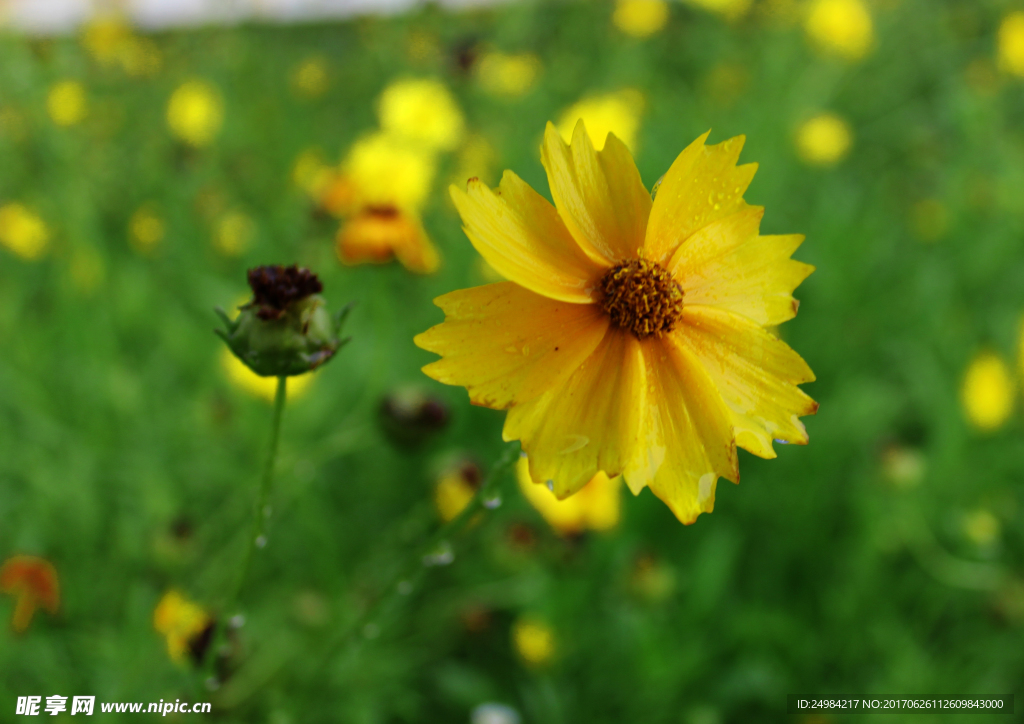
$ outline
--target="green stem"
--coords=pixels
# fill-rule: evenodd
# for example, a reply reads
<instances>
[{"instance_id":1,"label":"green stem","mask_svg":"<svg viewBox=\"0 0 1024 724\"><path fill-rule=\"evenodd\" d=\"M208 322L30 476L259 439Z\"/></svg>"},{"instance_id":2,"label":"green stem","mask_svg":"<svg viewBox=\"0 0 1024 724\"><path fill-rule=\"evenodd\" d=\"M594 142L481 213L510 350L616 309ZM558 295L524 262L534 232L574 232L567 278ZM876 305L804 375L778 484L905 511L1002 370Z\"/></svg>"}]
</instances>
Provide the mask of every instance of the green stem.
<instances>
[{"instance_id":1,"label":"green stem","mask_svg":"<svg viewBox=\"0 0 1024 724\"><path fill-rule=\"evenodd\" d=\"M287 377L281 375L277 381L271 430L267 459L260 486L259 495L254 515L251 535L248 540L246 555L236 584L225 611L229 611L240 599L252 562L255 551L266 545L266 526L270 512L268 504L276 463L281 424L286 398Z\"/></svg>"}]
</instances>

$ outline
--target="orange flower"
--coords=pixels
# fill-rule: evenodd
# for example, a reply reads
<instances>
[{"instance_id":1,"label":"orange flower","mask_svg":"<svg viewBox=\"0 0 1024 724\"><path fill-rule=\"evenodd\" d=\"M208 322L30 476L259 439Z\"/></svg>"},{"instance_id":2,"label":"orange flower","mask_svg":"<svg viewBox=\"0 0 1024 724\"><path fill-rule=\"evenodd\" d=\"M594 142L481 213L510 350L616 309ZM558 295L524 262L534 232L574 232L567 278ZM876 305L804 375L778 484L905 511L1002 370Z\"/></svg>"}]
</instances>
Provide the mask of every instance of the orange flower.
<instances>
[{"instance_id":1,"label":"orange flower","mask_svg":"<svg viewBox=\"0 0 1024 724\"><path fill-rule=\"evenodd\" d=\"M404 211L395 206L366 206L339 230L337 237L337 253L342 262L351 265L363 263L384 263L395 257L409 270L418 273L430 273L436 271L440 262L436 248L431 244L417 216Z\"/></svg>"},{"instance_id":2,"label":"orange flower","mask_svg":"<svg viewBox=\"0 0 1024 724\"><path fill-rule=\"evenodd\" d=\"M37 607L41 605L52 614L56 614L59 607L59 588L56 571L49 562L39 557L20 555L8 559L0 570L0 591L16 596L17 600L11 626L18 633L26 630Z\"/></svg>"}]
</instances>

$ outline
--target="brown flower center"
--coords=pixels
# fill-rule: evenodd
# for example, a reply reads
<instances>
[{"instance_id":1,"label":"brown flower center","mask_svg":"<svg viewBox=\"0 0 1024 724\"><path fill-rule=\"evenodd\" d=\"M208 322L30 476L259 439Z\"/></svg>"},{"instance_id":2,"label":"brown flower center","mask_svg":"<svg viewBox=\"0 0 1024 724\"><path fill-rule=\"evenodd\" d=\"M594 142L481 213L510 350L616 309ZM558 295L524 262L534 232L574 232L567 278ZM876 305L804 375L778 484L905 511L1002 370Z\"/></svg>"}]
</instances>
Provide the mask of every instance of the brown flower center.
<instances>
[{"instance_id":1,"label":"brown flower center","mask_svg":"<svg viewBox=\"0 0 1024 724\"><path fill-rule=\"evenodd\" d=\"M683 306L683 291L670 272L654 262L642 259L634 259L619 264L607 271L600 283L602 309L607 312L615 325L631 332L639 339L662 335L671 331L682 314Z\"/></svg>"},{"instance_id":2,"label":"brown flower center","mask_svg":"<svg viewBox=\"0 0 1024 724\"><path fill-rule=\"evenodd\" d=\"M322 291L322 284L315 275L307 269L292 265L287 267L279 265L271 265L253 268L248 271L248 281L254 295L251 304L258 307L257 315L261 320L279 319L290 304Z\"/></svg>"}]
</instances>

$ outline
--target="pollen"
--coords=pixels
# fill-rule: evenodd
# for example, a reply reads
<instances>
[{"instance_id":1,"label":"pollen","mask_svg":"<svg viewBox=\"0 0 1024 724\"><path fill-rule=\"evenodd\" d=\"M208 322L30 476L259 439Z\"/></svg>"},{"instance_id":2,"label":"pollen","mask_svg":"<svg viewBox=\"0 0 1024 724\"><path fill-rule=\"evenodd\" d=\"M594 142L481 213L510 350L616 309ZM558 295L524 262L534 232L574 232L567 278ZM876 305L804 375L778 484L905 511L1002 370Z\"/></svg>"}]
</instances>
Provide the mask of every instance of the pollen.
<instances>
[{"instance_id":1,"label":"pollen","mask_svg":"<svg viewBox=\"0 0 1024 724\"><path fill-rule=\"evenodd\" d=\"M602 306L616 326L628 330L641 340L651 336L659 337L671 331L682 314L683 306L683 290L671 273L656 263L643 259L633 259L619 264L608 271L601 280Z\"/></svg>"}]
</instances>

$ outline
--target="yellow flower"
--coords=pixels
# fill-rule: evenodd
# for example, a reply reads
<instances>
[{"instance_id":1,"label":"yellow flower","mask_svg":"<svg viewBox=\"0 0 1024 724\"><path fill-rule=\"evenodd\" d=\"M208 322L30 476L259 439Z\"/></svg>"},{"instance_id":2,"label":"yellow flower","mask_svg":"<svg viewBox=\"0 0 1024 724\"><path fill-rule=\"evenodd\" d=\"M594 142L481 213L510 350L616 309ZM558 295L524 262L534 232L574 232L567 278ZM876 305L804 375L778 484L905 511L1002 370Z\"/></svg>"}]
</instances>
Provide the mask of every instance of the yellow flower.
<instances>
[{"instance_id":1,"label":"yellow flower","mask_svg":"<svg viewBox=\"0 0 1024 724\"><path fill-rule=\"evenodd\" d=\"M172 660L178 663L184 663L187 655L193 652L193 648L213 624L213 620L204 609L187 599L176 590L170 590L162 597L154 611L153 620L154 629L166 638L168 653Z\"/></svg>"},{"instance_id":2,"label":"yellow flower","mask_svg":"<svg viewBox=\"0 0 1024 724\"><path fill-rule=\"evenodd\" d=\"M205 81L193 80L180 85L171 96L167 110L167 120L172 133L187 144L197 147L209 145L220 131L223 121L223 103L218 90Z\"/></svg>"},{"instance_id":3,"label":"yellow flower","mask_svg":"<svg viewBox=\"0 0 1024 724\"><path fill-rule=\"evenodd\" d=\"M339 231L336 241L336 249L340 260L345 264L384 263L396 258L410 271L423 274L436 272L440 265L440 256L423 228L418 216L394 206L367 206L345 223Z\"/></svg>"},{"instance_id":4,"label":"yellow flower","mask_svg":"<svg viewBox=\"0 0 1024 724\"><path fill-rule=\"evenodd\" d=\"M765 328L793 318L798 307L791 292L814 268L789 259L803 236L758 236L763 209L747 205L743 198L757 165L735 166L744 138L705 147L706 133L683 151L665 175L653 203L623 142L609 134L604 150L596 153L583 123L578 124L569 147L549 123L541 152L555 206L507 170L496 193L477 181L450 189L470 241L487 262L510 281L450 293L434 300L446 312L447 321L416 337L416 344L443 357L423 370L443 383L467 387L473 404L508 410L503 438L522 441L534 482L551 485L560 500L578 491L600 471L612 478L621 474L635 495L648 485L684 523L712 510L718 477L738 481L737 444L760 457L773 458L772 440L806 445L808 435L797 417L815 412L818 405L796 386L815 378L803 359Z\"/></svg>"},{"instance_id":5,"label":"yellow flower","mask_svg":"<svg viewBox=\"0 0 1024 724\"><path fill-rule=\"evenodd\" d=\"M663 0L618 0L613 16L613 22L623 33L638 38L645 38L661 30L667 22L669 13L667 3Z\"/></svg>"},{"instance_id":6,"label":"yellow flower","mask_svg":"<svg viewBox=\"0 0 1024 724\"><path fill-rule=\"evenodd\" d=\"M831 166L843 160L847 155L852 145L852 133L848 124L840 116L830 113L822 113L808 120L801 125L797 133L797 151L800 158L809 165L822 166Z\"/></svg>"},{"instance_id":7,"label":"yellow flower","mask_svg":"<svg viewBox=\"0 0 1024 724\"><path fill-rule=\"evenodd\" d=\"M1024 77L1024 11L1017 11L1009 13L1002 21L998 33L998 60L1000 69L1011 74Z\"/></svg>"},{"instance_id":8,"label":"yellow flower","mask_svg":"<svg viewBox=\"0 0 1024 724\"><path fill-rule=\"evenodd\" d=\"M224 256L234 257L242 255L248 248L255 233L256 228L254 222L244 213L237 211L231 211L219 218L215 226L213 238L213 244L215 249Z\"/></svg>"},{"instance_id":9,"label":"yellow flower","mask_svg":"<svg viewBox=\"0 0 1024 724\"><path fill-rule=\"evenodd\" d=\"M805 30L810 39L821 49L849 60L858 60L867 54L873 42L873 27L872 18L862 0L813 0L805 21Z\"/></svg>"},{"instance_id":10,"label":"yellow flower","mask_svg":"<svg viewBox=\"0 0 1024 724\"><path fill-rule=\"evenodd\" d=\"M608 530L617 526L621 516L621 478L609 479L605 473L599 472L576 494L561 501L544 485L538 485L531 479L527 459L522 457L517 464L517 475L520 489L531 504L553 528L564 534L578 534L587 529L599 531Z\"/></svg>"},{"instance_id":11,"label":"yellow flower","mask_svg":"<svg viewBox=\"0 0 1024 724\"><path fill-rule=\"evenodd\" d=\"M292 83L296 91L301 95L308 98L316 98L322 96L327 90L329 86L328 68L326 59L320 56L316 56L305 59L296 69L292 78Z\"/></svg>"},{"instance_id":12,"label":"yellow flower","mask_svg":"<svg viewBox=\"0 0 1024 724\"><path fill-rule=\"evenodd\" d=\"M583 99L572 106L561 115L557 127L563 139L568 142L578 122L583 121L590 135L591 142L597 150L602 150L607 135L612 132L631 150L635 148L636 137L644 104L643 94L635 90L628 89L622 91Z\"/></svg>"},{"instance_id":13,"label":"yellow flower","mask_svg":"<svg viewBox=\"0 0 1024 724\"><path fill-rule=\"evenodd\" d=\"M20 203L9 203L0 207L0 242L17 255L26 260L35 260L42 256L48 246L50 235L48 228L41 218Z\"/></svg>"},{"instance_id":14,"label":"yellow flower","mask_svg":"<svg viewBox=\"0 0 1024 724\"><path fill-rule=\"evenodd\" d=\"M143 205L133 214L129 222L129 241L132 247L140 254L147 255L153 252L163 239L165 234L165 223L149 205Z\"/></svg>"},{"instance_id":15,"label":"yellow flower","mask_svg":"<svg viewBox=\"0 0 1024 724\"><path fill-rule=\"evenodd\" d=\"M534 85L542 69L541 61L533 53L506 54L499 52L489 52L482 57L476 65L476 73L480 84L485 91L493 95L513 98L525 95Z\"/></svg>"},{"instance_id":16,"label":"yellow flower","mask_svg":"<svg viewBox=\"0 0 1024 724\"><path fill-rule=\"evenodd\" d=\"M383 130L431 150L452 150L460 143L464 130L464 122L462 113L446 86L436 79L410 79L394 82L385 89L379 101L379 118Z\"/></svg>"},{"instance_id":17,"label":"yellow flower","mask_svg":"<svg viewBox=\"0 0 1024 724\"><path fill-rule=\"evenodd\" d=\"M481 483L480 469L472 463L465 463L460 465L452 466L443 473L436 484L434 498L435 506L442 520L446 522L450 521L457 517L473 499Z\"/></svg>"},{"instance_id":18,"label":"yellow flower","mask_svg":"<svg viewBox=\"0 0 1024 724\"><path fill-rule=\"evenodd\" d=\"M520 618L515 622L512 632L513 643L517 652L524 662L531 666L539 667L549 662L553 657L556 650L554 633L550 626L540 620L531 618Z\"/></svg>"},{"instance_id":19,"label":"yellow flower","mask_svg":"<svg viewBox=\"0 0 1024 724\"><path fill-rule=\"evenodd\" d=\"M684 0L689 4L718 14L729 20L734 20L743 16L749 8L752 0Z\"/></svg>"},{"instance_id":20,"label":"yellow flower","mask_svg":"<svg viewBox=\"0 0 1024 724\"><path fill-rule=\"evenodd\" d=\"M258 375L237 358L228 347L224 347L221 352L221 365L226 376L234 386L250 395L272 403L276 395L277 377L265 377ZM313 373L289 377L287 390L289 401L303 395L308 389L314 378Z\"/></svg>"},{"instance_id":21,"label":"yellow flower","mask_svg":"<svg viewBox=\"0 0 1024 724\"><path fill-rule=\"evenodd\" d=\"M383 206L391 205L407 209L421 209L428 195L435 173L435 163L430 153L411 146L392 135L385 133L376 133L359 139L350 150L343 165L345 174L350 178L353 185L354 206L378 205Z\"/></svg>"},{"instance_id":22,"label":"yellow flower","mask_svg":"<svg viewBox=\"0 0 1024 724\"><path fill-rule=\"evenodd\" d=\"M104 65L114 64L118 60L124 46L132 38L132 29L120 15L97 16L85 26L82 43L96 61Z\"/></svg>"},{"instance_id":23,"label":"yellow flower","mask_svg":"<svg viewBox=\"0 0 1024 724\"><path fill-rule=\"evenodd\" d=\"M54 123L60 126L70 126L78 124L85 118L87 110L87 100L84 86L79 81L60 81L52 86L47 96L47 110Z\"/></svg>"},{"instance_id":24,"label":"yellow flower","mask_svg":"<svg viewBox=\"0 0 1024 724\"><path fill-rule=\"evenodd\" d=\"M971 362L965 374L961 394L961 398L967 418L976 427L985 431L991 431L999 428L1006 422L1012 412L1014 404L1014 383L1007 365L999 356L991 352L981 352Z\"/></svg>"},{"instance_id":25,"label":"yellow flower","mask_svg":"<svg viewBox=\"0 0 1024 724\"><path fill-rule=\"evenodd\" d=\"M991 546L999 536L1001 527L998 519L988 510L983 508L974 511L967 515L963 522L964 533L972 542L981 547Z\"/></svg>"}]
</instances>

